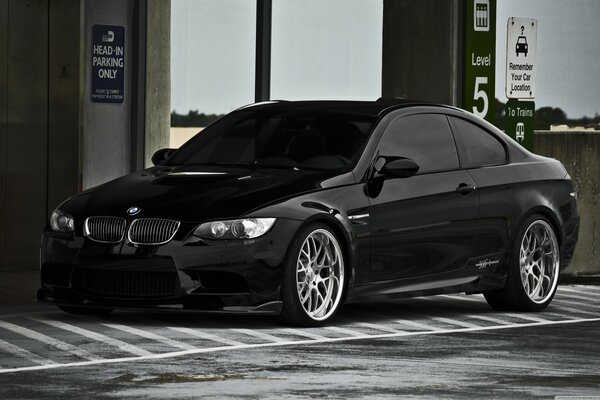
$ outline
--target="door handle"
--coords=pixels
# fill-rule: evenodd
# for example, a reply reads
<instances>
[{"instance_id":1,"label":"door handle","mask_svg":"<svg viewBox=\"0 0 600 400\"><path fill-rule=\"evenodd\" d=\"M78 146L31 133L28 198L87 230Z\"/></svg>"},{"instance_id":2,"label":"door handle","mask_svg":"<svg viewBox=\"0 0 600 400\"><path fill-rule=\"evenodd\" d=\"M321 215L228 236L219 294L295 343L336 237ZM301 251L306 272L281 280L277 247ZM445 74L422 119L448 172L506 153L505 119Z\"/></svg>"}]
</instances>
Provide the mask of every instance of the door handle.
<instances>
[{"instance_id":1,"label":"door handle","mask_svg":"<svg viewBox=\"0 0 600 400\"><path fill-rule=\"evenodd\" d=\"M475 190L476 188L474 185L465 183L460 183L456 189L456 192L465 195Z\"/></svg>"}]
</instances>

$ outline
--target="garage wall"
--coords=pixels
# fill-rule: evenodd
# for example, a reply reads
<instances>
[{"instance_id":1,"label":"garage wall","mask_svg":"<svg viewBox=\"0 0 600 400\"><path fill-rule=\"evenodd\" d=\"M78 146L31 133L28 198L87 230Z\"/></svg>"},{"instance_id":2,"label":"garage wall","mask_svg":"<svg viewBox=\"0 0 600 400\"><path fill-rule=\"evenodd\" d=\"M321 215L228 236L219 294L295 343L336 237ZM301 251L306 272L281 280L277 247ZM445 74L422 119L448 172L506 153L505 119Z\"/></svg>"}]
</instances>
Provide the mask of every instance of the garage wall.
<instances>
[{"instance_id":1,"label":"garage wall","mask_svg":"<svg viewBox=\"0 0 600 400\"><path fill-rule=\"evenodd\" d=\"M6 255L6 214L7 216L6 203L7 186L6 177L6 164L7 114L7 83L8 75L7 77L8 33L8 0L0 0L0 270L5 269Z\"/></svg>"},{"instance_id":2,"label":"garage wall","mask_svg":"<svg viewBox=\"0 0 600 400\"><path fill-rule=\"evenodd\" d=\"M562 162L574 181L578 195L578 205L581 221L578 244L571 264L563 273L570 275L600 275L600 136L600 131L590 132L574 132L536 131L534 145L535 153L554 158Z\"/></svg>"},{"instance_id":3,"label":"garage wall","mask_svg":"<svg viewBox=\"0 0 600 400\"><path fill-rule=\"evenodd\" d=\"M38 267L39 251L39 238L46 218L47 206L47 169L48 101L48 1L39 1L9 1L7 27L8 35L6 55L0 62L6 62L7 76L6 94L7 98L6 106L7 120L5 127L5 152L4 157L6 194L5 199L6 218L4 223L6 243L4 268L17 269L32 269Z\"/></svg>"}]
</instances>

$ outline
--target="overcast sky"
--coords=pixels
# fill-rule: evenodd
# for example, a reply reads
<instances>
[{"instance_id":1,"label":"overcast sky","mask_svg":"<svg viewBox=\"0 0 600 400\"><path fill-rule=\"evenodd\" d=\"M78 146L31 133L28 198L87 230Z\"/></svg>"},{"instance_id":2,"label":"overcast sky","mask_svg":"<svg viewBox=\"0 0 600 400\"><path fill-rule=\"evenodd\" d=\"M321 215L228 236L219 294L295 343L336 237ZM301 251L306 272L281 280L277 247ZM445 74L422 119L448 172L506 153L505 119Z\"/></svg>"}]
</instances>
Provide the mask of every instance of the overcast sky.
<instances>
[{"instance_id":1,"label":"overcast sky","mask_svg":"<svg viewBox=\"0 0 600 400\"><path fill-rule=\"evenodd\" d=\"M299 99L334 98L376 99L381 93L382 0L273 0L272 69L271 98ZM172 0L172 109L185 114L190 108L207 113L224 113L254 100L255 1L246 0ZM536 106L561 107L571 119L600 112L600 0L498 0L496 72L496 97L505 102L504 84L506 20L510 16L538 18L538 65Z\"/></svg>"}]
</instances>

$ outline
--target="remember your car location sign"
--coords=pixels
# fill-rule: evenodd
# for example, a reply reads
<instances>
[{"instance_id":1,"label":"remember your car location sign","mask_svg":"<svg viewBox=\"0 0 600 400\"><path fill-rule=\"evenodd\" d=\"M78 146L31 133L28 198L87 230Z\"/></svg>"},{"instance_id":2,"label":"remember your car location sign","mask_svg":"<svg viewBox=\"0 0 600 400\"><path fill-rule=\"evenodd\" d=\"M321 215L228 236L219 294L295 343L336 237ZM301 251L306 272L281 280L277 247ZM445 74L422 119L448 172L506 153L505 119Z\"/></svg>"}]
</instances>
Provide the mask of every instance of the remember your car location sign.
<instances>
[{"instance_id":1,"label":"remember your car location sign","mask_svg":"<svg viewBox=\"0 0 600 400\"><path fill-rule=\"evenodd\" d=\"M507 23L506 71L506 83L505 87L506 97L510 99L535 99L536 52L537 48L537 20L532 18L525 18L509 17Z\"/></svg>"},{"instance_id":2,"label":"remember your car location sign","mask_svg":"<svg viewBox=\"0 0 600 400\"><path fill-rule=\"evenodd\" d=\"M464 45L463 102L462 108L492 123L495 118L495 85L496 31L496 0L468 0L465 2Z\"/></svg>"},{"instance_id":3,"label":"remember your car location sign","mask_svg":"<svg viewBox=\"0 0 600 400\"><path fill-rule=\"evenodd\" d=\"M91 97L93 102L112 103L123 103L124 97L124 27L120 26L104 25L94 25L92 36L92 84Z\"/></svg>"}]
</instances>

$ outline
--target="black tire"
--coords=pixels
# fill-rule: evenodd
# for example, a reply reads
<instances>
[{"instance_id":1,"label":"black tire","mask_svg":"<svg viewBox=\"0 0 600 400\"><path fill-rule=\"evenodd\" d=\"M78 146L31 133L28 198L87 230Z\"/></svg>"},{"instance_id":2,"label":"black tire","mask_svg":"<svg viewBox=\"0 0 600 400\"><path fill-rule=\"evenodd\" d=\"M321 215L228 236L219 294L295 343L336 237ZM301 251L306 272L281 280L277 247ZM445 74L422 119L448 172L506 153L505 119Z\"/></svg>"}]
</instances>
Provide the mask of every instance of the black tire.
<instances>
[{"instance_id":1,"label":"black tire","mask_svg":"<svg viewBox=\"0 0 600 400\"><path fill-rule=\"evenodd\" d=\"M106 315L110 314L114 309L102 308L88 308L80 307L62 306L58 306L58 308L65 312L70 314L81 315L98 315L96 316Z\"/></svg>"},{"instance_id":2,"label":"black tire","mask_svg":"<svg viewBox=\"0 0 600 400\"><path fill-rule=\"evenodd\" d=\"M551 302L556 292L559 268L559 248L555 230L552 224L544 215L534 214L524 220L518 231L513 244L507 274L507 280L505 286L501 289L484 292L485 299L492 308L499 311L514 311L537 312L544 310ZM542 290L543 296L539 299L532 299L527 292L528 283L524 282L521 271L521 247L525 240L525 235L531 229L542 228L549 230L553 233L548 234L548 246L553 248L553 256L550 268L553 272L551 278L542 277L542 281L548 281L547 289ZM532 261L537 257L538 262L546 253L540 254L533 251L531 257L525 258ZM544 239L541 248L546 241Z\"/></svg>"},{"instance_id":3,"label":"black tire","mask_svg":"<svg viewBox=\"0 0 600 400\"><path fill-rule=\"evenodd\" d=\"M344 270L346 263L342 244L337 236L325 223L315 223L307 226L299 231L292 242L282 265L283 271L282 293L283 309L279 316L280 321L285 325L300 326L322 326L332 319L342 305L345 295L347 276ZM335 299L331 299L331 309L326 305L322 310L328 310L324 316L312 316L301 301L297 281L298 276L302 276L302 272L297 271L299 260L303 246L311 235L321 235L328 240L334 240L330 244L339 250L336 257L339 261L335 263L341 272L341 279L338 275L337 284L334 279L327 276L332 285L332 292L335 292ZM322 272L304 274L305 279L309 282L311 274L316 280L329 271L335 271L335 266ZM308 289L306 293L312 290L311 296L315 289L321 293L320 289L327 286L319 286L318 282L311 290L310 284L306 283Z\"/></svg>"}]
</instances>

